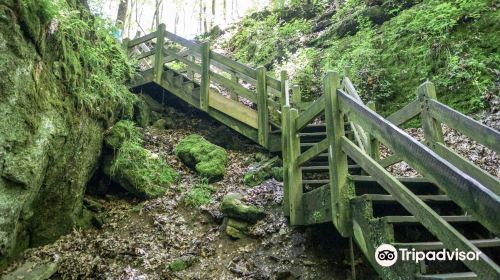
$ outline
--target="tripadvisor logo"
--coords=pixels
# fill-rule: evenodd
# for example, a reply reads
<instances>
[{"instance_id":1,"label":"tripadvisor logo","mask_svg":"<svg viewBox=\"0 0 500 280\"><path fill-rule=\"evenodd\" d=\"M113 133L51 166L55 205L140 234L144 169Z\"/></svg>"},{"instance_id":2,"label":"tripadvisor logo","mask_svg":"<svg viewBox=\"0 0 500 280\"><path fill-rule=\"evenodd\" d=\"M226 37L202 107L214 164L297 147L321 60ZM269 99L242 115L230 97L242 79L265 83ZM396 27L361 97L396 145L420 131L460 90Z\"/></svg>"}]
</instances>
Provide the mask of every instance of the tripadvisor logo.
<instances>
[{"instance_id":1,"label":"tripadvisor logo","mask_svg":"<svg viewBox=\"0 0 500 280\"><path fill-rule=\"evenodd\" d=\"M387 244L382 244L375 250L375 260L380 266L389 267L395 264L399 257L401 261L411 261L416 263L427 260L432 261L470 261L479 260L480 252L471 251L469 252L460 251L457 249L451 251L444 249L437 251L416 251L415 249L399 248L399 252L394 246Z\"/></svg>"},{"instance_id":2,"label":"tripadvisor logo","mask_svg":"<svg viewBox=\"0 0 500 280\"><path fill-rule=\"evenodd\" d=\"M393 265L396 262L398 258L398 253L395 247L391 245L387 244L382 244L376 249L375 256L376 262L380 265L384 267L389 267Z\"/></svg>"}]
</instances>

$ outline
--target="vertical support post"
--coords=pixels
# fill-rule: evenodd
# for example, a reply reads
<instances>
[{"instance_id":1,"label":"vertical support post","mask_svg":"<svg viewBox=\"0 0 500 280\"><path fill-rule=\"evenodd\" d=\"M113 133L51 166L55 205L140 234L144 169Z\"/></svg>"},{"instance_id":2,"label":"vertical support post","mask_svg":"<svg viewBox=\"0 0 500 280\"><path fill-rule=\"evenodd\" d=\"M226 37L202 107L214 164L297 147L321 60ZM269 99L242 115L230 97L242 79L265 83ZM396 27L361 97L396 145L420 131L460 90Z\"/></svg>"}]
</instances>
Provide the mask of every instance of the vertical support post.
<instances>
[{"instance_id":1,"label":"vertical support post","mask_svg":"<svg viewBox=\"0 0 500 280\"><path fill-rule=\"evenodd\" d=\"M284 105L285 107L287 104L288 85L288 75L286 71L284 70L282 70L280 74L280 93L281 91L280 100L280 106L282 110Z\"/></svg>"},{"instance_id":2,"label":"vertical support post","mask_svg":"<svg viewBox=\"0 0 500 280\"><path fill-rule=\"evenodd\" d=\"M237 101L239 100L239 96L238 95L235 91L231 91L230 93L231 99ZM236 75L236 73L233 73L231 77L231 80L234 82L239 84L239 79Z\"/></svg>"},{"instance_id":3,"label":"vertical support post","mask_svg":"<svg viewBox=\"0 0 500 280\"><path fill-rule=\"evenodd\" d=\"M443 134L440 122L433 118L430 112L429 105L429 100L433 99L437 99L434 84L428 81L418 87L417 92L418 99L421 103L421 116L422 124L424 132L425 140L426 145L432 148L435 148L435 143L440 142L444 142Z\"/></svg>"},{"instance_id":4,"label":"vertical support post","mask_svg":"<svg viewBox=\"0 0 500 280\"><path fill-rule=\"evenodd\" d=\"M329 72L324 79L324 89L326 97L326 108L325 112L326 122L326 128L329 145L329 165L330 187L332 210L332 219L334 224L339 232L343 237L347 237L351 236L352 230L350 215L349 198L348 172L347 154L342 150L341 139L344 135L344 118L340 108L337 91L340 87L340 77L338 73L334 72Z\"/></svg>"},{"instance_id":5,"label":"vertical support post","mask_svg":"<svg viewBox=\"0 0 500 280\"><path fill-rule=\"evenodd\" d=\"M288 186L288 190L290 213L290 219L291 225L304 225L303 193L302 182L302 173L298 164L298 157L300 154L300 140L298 132L296 129L296 123L299 113L297 109L293 108L288 113L289 117L288 130L289 131L288 138L289 139L288 146L288 175L289 179Z\"/></svg>"},{"instance_id":6,"label":"vertical support post","mask_svg":"<svg viewBox=\"0 0 500 280\"><path fill-rule=\"evenodd\" d=\"M161 84L161 81L163 72L164 58L163 49L165 38L165 24L161 24L158 26L157 33L156 48L155 52L154 71L154 80L157 84Z\"/></svg>"},{"instance_id":7,"label":"vertical support post","mask_svg":"<svg viewBox=\"0 0 500 280\"><path fill-rule=\"evenodd\" d=\"M202 65L201 74L200 98L200 108L204 111L208 111L209 105L209 100L210 78L210 48L208 42L204 42L201 46Z\"/></svg>"},{"instance_id":8,"label":"vertical support post","mask_svg":"<svg viewBox=\"0 0 500 280\"><path fill-rule=\"evenodd\" d=\"M377 161L380 159L380 146L379 142L376 138L371 135L368 135L369 139L368 138L369 144L368 146L369 150L370 156ZM374 102L369 102L367 105L370 109L376 112L377 108L376 107L376 103Z\"/></svg>"},{"instance_id":9,"label":"vertical support post","mask_svg":"<svg viewBox=\"0 0 500 280\"><path fill-rule=\"evenodd\" d=\"M281 110L282 114L281 129L282 156L283 162L283 211L285 216L290 217L290 209L289 190L290 186L289 173L290 166L289 155L289 134L290 112L290 105L285 103Z\"/></svg>"},{"instance_id":10,"label":"vertical support post","mask_svg":"<svg viewBox=\"0 0 500 280\"><path fill-rule=\"evenodd\" d=\"M269 115L267 103L267 96L266 73L266 69L263 67L259 67L257 70L257 100L258 122L258 138L259 144L265 147L268 147L269 125Z\"/></svg>"},{"instance_id":11,"label":"vertical support post","mask_svg":"<svg viewBox=\"0 0 500 280\"><path fill-rule=\"evenodd\" d=\"M292 103L296 109L302 110L303 109L301 105L302 101L301 96L300 86L296 85L295 84L292 88Z\"/></svg>"}]
</instances>

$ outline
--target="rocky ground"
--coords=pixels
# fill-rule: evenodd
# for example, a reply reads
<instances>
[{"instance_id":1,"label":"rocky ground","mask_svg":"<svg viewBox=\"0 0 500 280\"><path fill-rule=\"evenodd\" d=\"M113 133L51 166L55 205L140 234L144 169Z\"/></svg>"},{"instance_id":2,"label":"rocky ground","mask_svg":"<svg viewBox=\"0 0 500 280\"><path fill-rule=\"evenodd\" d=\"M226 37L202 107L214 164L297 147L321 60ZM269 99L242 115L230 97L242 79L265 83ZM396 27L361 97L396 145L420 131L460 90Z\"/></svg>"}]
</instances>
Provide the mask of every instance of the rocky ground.
<instances>
[{"instance_id":1,"label":"rocky ground","mask_svg":"<svg viewBox=\"0 0 500 280\"><path fill-rule=\"evenodd\" d=\"M144 129L145 147L154 153L162 155L172 167L180 173L182 179L176 184L171 186L165 195L159 198L145 201L136 200L117 190L104 196L91 198L101 214L102 228L98 229L77 230L52 244L28 250L19 262L44 263L58 263L58 269L51 279L348 279L351 274L348 242L340 237L330 224L306 228L291 228L281 211L282 183L271 179L256 187L249 187L243 184L243 177L250 164L255 161L254 156L259 148L215 122L206 120L198 115L170 110L167 114L174 117L176 128L163 130L151 128ZM211 203L200 207L186 206L184 197L201 179L197 174L183 164L174 154L173 147L181 138L192 133L197 133L226 148L229 155L229 163L224 179L212 185L215 190ZM235 240L225 233L222 214L219 209L220 200L229 192L241 194L244 202L265 208L266 217L251 227L245 237ZM356 251L356 260L359 279L371 279L375 274L363 259L360 252ZM183 262L187 268L180 271L174 266ZM9 270L17 268L15 263Z\"/></svg>"}]
</instances>

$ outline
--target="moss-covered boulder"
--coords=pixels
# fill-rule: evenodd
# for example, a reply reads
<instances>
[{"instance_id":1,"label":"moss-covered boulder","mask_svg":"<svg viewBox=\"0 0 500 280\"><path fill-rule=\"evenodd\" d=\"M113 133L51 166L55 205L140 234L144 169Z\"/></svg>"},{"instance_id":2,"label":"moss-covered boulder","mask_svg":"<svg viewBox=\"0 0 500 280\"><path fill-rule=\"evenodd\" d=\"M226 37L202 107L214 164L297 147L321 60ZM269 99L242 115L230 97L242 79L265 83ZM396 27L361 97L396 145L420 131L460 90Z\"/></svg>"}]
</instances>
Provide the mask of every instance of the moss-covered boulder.
<instances>
[{"instance_id":1,"label":"moss-covered boulder","mask_svg":"<svg viewBox=\"0 0 500 280\"><path fill-rule=\"evenodd\" d=\"M254 223L266 216L264 210L253 205L246 204L241 201L241 197L237 194L232 193L225 195L221 204L221 209L222 213L228 217L238 219L252 223Z\"/></svg>"},{"instance_id":2,"label":"moss-covered boulder","mask_svg":"<svg viewBox=\"0 0 500 280\"><path fill-rule=\"evenodd\" d=\"M225 230L227 235L234 239L238 239L243 238L248 231L249 223L245 221L237 219L231 218L225 218L224 220Z\"/></svg>"},{"instance_id":3,"label":"moss-covered boulder","mask_svg":"<svg viewBox=\"0 0 500 280\"><path fill-rule=\"evenodd\" d=\"M131 193L141 198L153 198L158 197L164 194L169 186L177 179L178 175L166 162L163 158L142 147L138 143L128 140L123 143L120 148L115 159L111 163L109 170L111 178L117 182L125 189Z\"/></svg>"},{"instance_id":4,"label":"moss-covered boulder","mask_svg":"<svg viewBox=\"0 0 500 280\"><path fill-rule=\"evenodd\" d=\"M114 150L118 150L124 142L129 141L136 143L142 142L142 134L132 121L122 120L115 124L112 128L107 131L105 138L105 142L108 147Z\"/></svg>"},{"instance_id":5,"label":"moss-covered boulder","mask_svg":"<svg viewBox=\"0 0 500 280\"><path fill-rule=\"evenodd\" d=\"M269 179L274 178L279 181L283 180L283 174L282 162L278 156L270 159L267 157L257 156L256 154L256 159L260 160L250 166L248 171L244 174L244 183L249 186L256 186Z\"/></svg>"},{"instance_id":6,"label":"moss-covered boulder","mask_svg":"<svg viewBox=\"0 0 500 280\"><path fill-rule=\"evenodd\" d=\"M187 165L196 170L201 175L213 181L222 178L224 175L226 166L228 159L227 153L224 149L205 140L202 136L193 134L188 136L183 139L176 145L175 150L176 155Z\"/></svg>"}]
</instances>

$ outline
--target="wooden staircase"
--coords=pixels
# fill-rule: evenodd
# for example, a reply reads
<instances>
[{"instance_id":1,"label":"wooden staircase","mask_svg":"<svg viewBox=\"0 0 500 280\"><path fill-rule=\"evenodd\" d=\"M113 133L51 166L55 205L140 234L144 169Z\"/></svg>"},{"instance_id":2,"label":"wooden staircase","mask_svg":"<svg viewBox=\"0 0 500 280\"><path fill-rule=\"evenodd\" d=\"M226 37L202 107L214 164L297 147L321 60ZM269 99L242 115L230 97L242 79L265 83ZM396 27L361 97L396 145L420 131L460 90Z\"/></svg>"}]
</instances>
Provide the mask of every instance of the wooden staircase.
<instances>
[{"instance_id":1,"label":"wooden staircase","mask_svg":"<svg viewBox=\"0 0 500 280\"><path fill-rule=\"evenodd\" d=\"M295 107L291 106L286 73L282 72L279 80L272 77L263 68L253 69L209 50L207 44L198 44L165 31L162 25L156 32L124 43L130 54L140 62L141 70L130 86L134 91L161 91L184 101L271 151L282 151L284 166L284 211L293 227L332 222L341 235L354 241L382 278L387 279L500 279L500 184L499 180L447 147L443 138L441 124L445 124L500 154L500 133L485 126L437 101L434 86L429 81L418 87L416 99L387 118L378 115L373 104L364 104L349 79L332 72L325 77L322 96L310 104L296 104L297 96L291 95ZM381 244L390 244L401 253L400 249L423 252L443 250L480 253L477 260L459 260L445 261L429 260L417 262L399 259L394 265L387 267L380 266L375 258L376 250ZM425 136L422 144L397 127L414 118L420 118ZM387 172L387 167L403 161L420 173L422 177L396 177ZM393 154L382 159L379 150L382 143ZM185 65L181 70L175 63Z\"/></svg>"}]
</instances>

